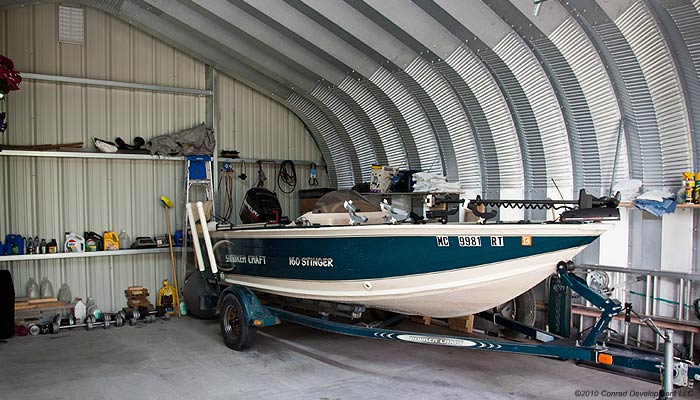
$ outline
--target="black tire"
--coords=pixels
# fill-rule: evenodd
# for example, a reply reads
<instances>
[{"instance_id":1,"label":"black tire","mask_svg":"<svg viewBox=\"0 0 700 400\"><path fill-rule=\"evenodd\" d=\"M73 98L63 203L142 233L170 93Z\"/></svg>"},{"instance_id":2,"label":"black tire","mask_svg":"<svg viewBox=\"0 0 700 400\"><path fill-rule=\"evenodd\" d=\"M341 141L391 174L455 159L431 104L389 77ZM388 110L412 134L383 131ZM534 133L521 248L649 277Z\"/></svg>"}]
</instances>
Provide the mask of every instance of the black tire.
<instances>
[{"instance_id":1,"label":"black tire","mask_svg":"<svg viewBox=\"0 0 700 400\"><path fill-rule=\"evenodd\" d=\"M237 297L232 294L228 294L223 300L219 317L221 332L226 346L234 350L239 351L245 350L254 345L257 334L257 328L248 325L245 321L245 312Z\"/></svg>"},{"instance_id":2,"label":"black tire","mask_svg":"<svg viewBox=\"0 0 700 400\"><path fill-rule=\"evenodd\" d=\"M188 315L201 319L212 319L216 318L216 310L215 303L213 308L209 309L202 309L201 300L203 296L209 296L214 295L217 293L202 276L200 271L191 271L187 273L184 283L184 300L186 304Z\"/></svg>"},{"instance_id":3,"label":"black tire","mask_svg":"<svg viewBox=\"0 0 700 400\"><path fill-rule=\"evenodd\" d=\"M509 302L513 305L513 312L509 315L503 315L504 317L509 318L526 325L533 326L536 319L536 301L534 292L530 289ZM513 339L525 337L522 333L510 329L504 328L500 331L504 336Z\"/></svg>"},{"instance_id":4,"label":"black tire","mask_svg":"<svg viewBox=\"0 0 700 400\"><path fill-rule=\"evenodd\" d=\"M12 337L15 333L14 322L14 312L15 292L11 274L8 270L0 270L0 339L4 339Z\"/></svg>"}]
</instances>

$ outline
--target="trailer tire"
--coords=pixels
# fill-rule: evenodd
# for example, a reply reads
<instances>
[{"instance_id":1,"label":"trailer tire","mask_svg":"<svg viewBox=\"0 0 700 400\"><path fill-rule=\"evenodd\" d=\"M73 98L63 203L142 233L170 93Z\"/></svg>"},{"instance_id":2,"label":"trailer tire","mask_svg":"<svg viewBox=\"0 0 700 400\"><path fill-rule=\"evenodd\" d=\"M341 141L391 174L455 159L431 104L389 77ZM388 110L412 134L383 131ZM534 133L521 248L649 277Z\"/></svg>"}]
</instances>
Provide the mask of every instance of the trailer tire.
<instances>
[{"instance_id":1,"label":"trailer tire","mask_svg":"<svg viewBox=\"0 0 700 400\"><path fill-rule=\"evenodd\" d=\"M534 292L530 289L517 297L506 304L510 304L512 311L511 313L505 313L503 316L529 326L533 326L536 319L536 301ZM513 339L525 337L526 336L517 331L505 328L501 328L501 332L505 337Z\"/></svg>"},{"instance_id":2,"label":"trailer tire","mask_svg":"<svg viewBox=\"0 0 700 400\"><path fill-rule=\"evenodd\" d=\"M257 328L246 323L245 311L237 297L233 294L229 294L224 297L221 306L221 310L219 314L219 319L221 331L226 346L234 350L239 351L245 350L254 345L257 334Z\"/></svg>"}]
</instances>

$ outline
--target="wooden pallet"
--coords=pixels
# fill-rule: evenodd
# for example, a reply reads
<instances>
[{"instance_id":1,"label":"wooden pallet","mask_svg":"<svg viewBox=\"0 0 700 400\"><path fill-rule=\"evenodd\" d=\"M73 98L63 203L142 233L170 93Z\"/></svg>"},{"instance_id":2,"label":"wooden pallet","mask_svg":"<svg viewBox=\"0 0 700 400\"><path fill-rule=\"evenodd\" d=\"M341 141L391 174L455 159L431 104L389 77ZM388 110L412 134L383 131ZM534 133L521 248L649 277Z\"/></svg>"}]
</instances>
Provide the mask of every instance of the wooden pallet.
<instances>
[{"instance_id":1,"label":"wooden pallet","mask_svg":"<svg viewBox=\"0 0 700 400\"><path fill-rule=\"evenodd\" d=\"M428 326L432 324L443 326L447 326L449 329L465 333L472 333L473 329L474 315L468 315L470 316L447 318L445 323L445 319L437 319L425 316L415 316L411 317L412 321Z\"/></svg>"}]
</instances>

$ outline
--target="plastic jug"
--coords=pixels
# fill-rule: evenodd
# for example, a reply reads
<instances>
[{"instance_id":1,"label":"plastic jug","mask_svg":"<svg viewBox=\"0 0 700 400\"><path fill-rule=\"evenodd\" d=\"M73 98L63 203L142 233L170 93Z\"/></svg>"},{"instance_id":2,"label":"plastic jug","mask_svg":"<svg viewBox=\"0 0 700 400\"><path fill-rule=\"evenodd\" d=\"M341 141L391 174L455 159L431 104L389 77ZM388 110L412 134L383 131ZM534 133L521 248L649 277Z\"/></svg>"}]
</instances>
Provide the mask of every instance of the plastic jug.
<instances>
[{"instance_id":1,"label":"plastic jug","mask_svg":"<svg viewBox=\"0 0 700 400\"><path fill-rule=\"evenodd\" d=\"M64 252L85 252L85 239L77 233L70 232L66 232L65 235Z\"/></svg>"},{"instance_id":2,"label":"plastic jug","mask_svg":"<svg viewBox=\"0 0 700 400\"><path fill-rule=\"evenodd\" d=\"M104 231L103 236L103 240L104 250L107 251L115 250L119 250L120 246L119 239L115 231Z\"/></svg>"},{"instance_id":3,"label":"plastic jug","mask_svg":"<svg viewBox=\"0 0 700 400\"><path fill-rule=\"evenodd\" d=\"M70 288L68 284L67 283L63 283L60 288L58 294L58 299L59 301L63 301L67 303L70 303L72 299L72 296Z\"/></svg>"},{"instance_id":4,"label":"plastic jug","mask_svg":"<svg viewBox=\"0 0 700 400\"><path fill-rule=\"evenodd\" d=\"M89 231L91 232L85 232L84 239L85 237L85 252L92 252L99 251L103 249L103 237L95 232Z\"/></svg>"},{"instance_id":5,"label":"plastic jug","mask_svg":"<svg viewBox=\"0 0 700 400\"><path fill-rule=\"evenodd\" d=\"M125 249L126 249L130 248L131 242L129 235L127 234L125 230L121 230L119 237L120 248Z\"/></svg>"},{"instance_id":6,"label":"plastic jug","mask_svg":"<svg viewBox=\"0 0 700 400\"><path fill-rule=\"evenodd\" d=\"M40 293L39 286L36 281L33 277L30 277L26 285L26 297L30 298L31 299L39 299L40 297Z\"/></svg>"},{"instance_id":7,"label":"plastic jug","mask_svg":"<svg viewBox=\"0 0 700 400\"><path fill-rule=\"evenodd\" d=\"M53 298L54 296L54 292L53 287L51 283L48 279L47 277L43 277L42 282L41 280L40 290L41 297L42 299L49 298Z\"/></svg>"},{"instance_id":8,"label":"plastic jug","mask_svg":"<svg viewBox=\"0 0 700 400\"><path fill-rule=\"evenodd\" d=\"M83 323L87 315L87 309L86 305L82 300L82 298L76 298L76 301L74 309L74 314L76 321L76 323Z\"/></svg>"},{"instance_id":9,"label":"plastic jug","mask_svg":"<svg viewBox=\"0 0 700 400\"><path fill-rule=\"evenodd\" d=\"M53 254L58 252L58 247L56 239L52 239L51 241L46 244L46 253Z\"/></svg>"}]
</instances>

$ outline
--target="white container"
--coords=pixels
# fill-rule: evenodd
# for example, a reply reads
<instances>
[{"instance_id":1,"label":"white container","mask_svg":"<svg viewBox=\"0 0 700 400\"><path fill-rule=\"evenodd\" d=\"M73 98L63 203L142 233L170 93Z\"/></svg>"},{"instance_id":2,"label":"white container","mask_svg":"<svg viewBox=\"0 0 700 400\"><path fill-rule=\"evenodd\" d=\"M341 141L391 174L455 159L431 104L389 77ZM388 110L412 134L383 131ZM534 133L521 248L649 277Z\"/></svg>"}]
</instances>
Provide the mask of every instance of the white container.
<instances>
[{"instance_id":1,"label":"white container","mask_svg":"<svg viewBox=\"0 0 700 400\"><path fill-rule=\"evenodd\" d=\"M82 300L82 298L76 298L76 303L74 309L74 314L76 321L77 325L83 323L87 315L87 309L86 305Z\"/></svg>"},{"instance_id":2,"label":"white container","mask_svg":"<svg viewBox=\"0 0 700 400\"><path fill-rule=\"evenodd\" d=\"M119 248L122 249L129 249L131 245L131 241L129 236L126 232L125 230L121 230L121 231L118 237L119 239Z\"/></svg>"},{"instance_id":3,"label":"white container","mask_svg":"<svg viewBox=\"0 0 700 400\"><path fill-rule=\"evenodd\" d=\"M27 297L31 299L39 299L40 297L40 291L39 286L35 279L32 277L30 277L26 285L26 297Z\"/></svg>"},{"instance_id":4,"label":"white container","mask_svg":"<svg viewBox=\"0 0 700 400\"><path fill-rule=\"evenodd\" d=\"M52 284L48 279L47 277L43 277L42 282L41 280L40 288L41 298L44 299L49 298L53 298L54 296L54 292Z\"/></svg>"}]
</instances>

